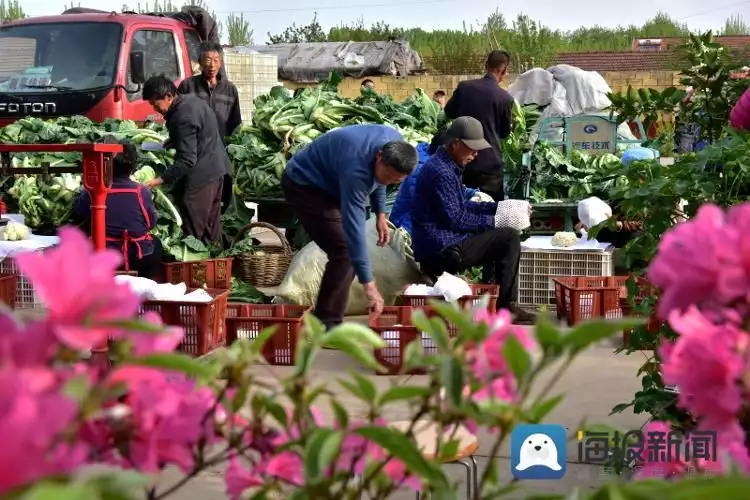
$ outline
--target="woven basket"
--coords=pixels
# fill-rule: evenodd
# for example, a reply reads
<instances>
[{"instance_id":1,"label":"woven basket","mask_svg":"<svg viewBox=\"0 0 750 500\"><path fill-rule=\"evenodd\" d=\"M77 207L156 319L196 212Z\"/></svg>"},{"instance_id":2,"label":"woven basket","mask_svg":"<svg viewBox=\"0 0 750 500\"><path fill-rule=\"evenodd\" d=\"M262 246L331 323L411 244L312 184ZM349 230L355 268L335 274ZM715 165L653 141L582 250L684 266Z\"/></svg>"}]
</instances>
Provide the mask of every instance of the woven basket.
<instances>
[{"instance_id":1,"label":"woven basket","mask_svg":"<svg viewBox=\"0 0 750 500\"><path fill-rule=\"evenodd\" d=\"M238 263L238 274L240 279L257 287L271 287L279 285L285 276L292 260L293 252L285 236L273 225L263 222L255 222L241 228L236 237L233 244L239 241L244 235L256 227L265 228L274 232L281 242L282 247L263 245L256 247L255 251L263 251L264 255L247 254L234 258Z\"/></svg>"}]
</instances>

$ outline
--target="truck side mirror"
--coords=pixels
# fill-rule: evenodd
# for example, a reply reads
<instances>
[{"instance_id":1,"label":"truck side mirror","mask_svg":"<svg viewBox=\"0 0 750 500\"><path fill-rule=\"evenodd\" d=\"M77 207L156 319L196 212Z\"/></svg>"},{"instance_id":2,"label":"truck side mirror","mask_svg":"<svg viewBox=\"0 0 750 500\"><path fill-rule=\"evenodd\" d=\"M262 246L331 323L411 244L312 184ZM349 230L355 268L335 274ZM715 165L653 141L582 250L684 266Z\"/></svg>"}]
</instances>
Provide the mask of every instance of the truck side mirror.
<instances>
[{"instance_id":1,"label":"truck side mirror","mask_svg":"<svg viewBox=\"0 0 750 500\"><path fill-rule=\"evenodd\" d=\"M130 68L130 75L132 83L139 84L139 85L144 84L146 80L145 61L145 51L131 51L130 54L129 64Z\"/></svg>"}]
</instances>

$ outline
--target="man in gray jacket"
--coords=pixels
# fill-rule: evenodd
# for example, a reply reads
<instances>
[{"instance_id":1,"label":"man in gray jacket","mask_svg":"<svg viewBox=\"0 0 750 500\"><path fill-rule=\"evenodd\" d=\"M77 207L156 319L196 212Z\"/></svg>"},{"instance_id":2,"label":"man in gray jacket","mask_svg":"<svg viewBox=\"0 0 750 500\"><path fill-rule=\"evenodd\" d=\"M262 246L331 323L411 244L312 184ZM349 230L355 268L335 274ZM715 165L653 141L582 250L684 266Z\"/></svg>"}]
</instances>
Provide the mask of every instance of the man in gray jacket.
<instances>
[{"instance_id":1,"label":"man in gray jacket","mask_svg":"<svg viewBox=\"0 0 750 500\"><path fill-rule=\"evenodd\" d=\"M206 243L219 242L221 235L220 222L224 176L229 172L229 161L218 128L214 113L204 101L192 95L178 95L176 85L163 74L148 79L143 86L143 99L149 101L155 110L164 116L169 133L169 143L176 151L175 162L161 177L146 183L147 187L155 187L164 183L172 185L175 200L183 218L183 229L186 235L191 235Z\"/></svg>"}]
</instances>

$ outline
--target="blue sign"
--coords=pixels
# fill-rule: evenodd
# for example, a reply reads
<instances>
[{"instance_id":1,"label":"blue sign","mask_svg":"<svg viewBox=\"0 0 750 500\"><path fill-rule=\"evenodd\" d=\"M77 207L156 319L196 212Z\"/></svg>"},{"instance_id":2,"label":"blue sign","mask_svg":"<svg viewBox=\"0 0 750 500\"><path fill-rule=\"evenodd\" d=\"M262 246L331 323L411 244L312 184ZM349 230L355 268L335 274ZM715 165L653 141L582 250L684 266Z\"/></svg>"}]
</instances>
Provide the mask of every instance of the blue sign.
<instances>
[{"instance_id":1,"label":"blue sign","mask_svg":"<svg viewBox=\"0 0 750 500\"><path fill-rule=\"evenodd\" d=\"M540 425L524 424L514 428L511 435L511 474L518 479L561 479L566 473L567 438L565 429L562 425L548 424Z\"/></svg>"}]
</instances>

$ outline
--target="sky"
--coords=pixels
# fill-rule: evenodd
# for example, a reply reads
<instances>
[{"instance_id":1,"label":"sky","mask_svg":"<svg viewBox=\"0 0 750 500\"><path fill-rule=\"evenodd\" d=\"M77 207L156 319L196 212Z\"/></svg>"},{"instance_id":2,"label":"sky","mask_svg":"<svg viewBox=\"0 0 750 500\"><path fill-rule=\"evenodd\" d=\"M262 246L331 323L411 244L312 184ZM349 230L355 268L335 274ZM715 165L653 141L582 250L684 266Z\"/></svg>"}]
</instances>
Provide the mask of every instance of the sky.
<instances>
[{"instance_id":1,"label":"sky","mask_svg":"<svg viewBox=\"0 0 750 500\"><path fill-rule=\"evenodd\" d=\"M506 0L502 2L495 0L286 0L282 2L240 2L228 0L207 0L206 2L222 21L230 13L243 13L254 31L254 43L268 42L267 32L278 33L295 21L298 25L309 23L317 10L319 23L327 30L335 25L348 24L362 18L367 26L380 20L394 27L410 27L419 26L425 29L462 29L463 24L478 26L495 10L499 10L509 22L521 12L553 29L570 30L583 26L641 25L660 10L695 30L720 29L730 15L739 14L750 24L750 0L630 0L626 1L576 0ZM53 0L23 0L21 4L28 16L59 14L71 1ZM123 0L99 0L90 3L80 0L81 6L107 10L121 11ZM130 7L134 7L138 1L130 1Z\"/></svg>"}]
</instances>

